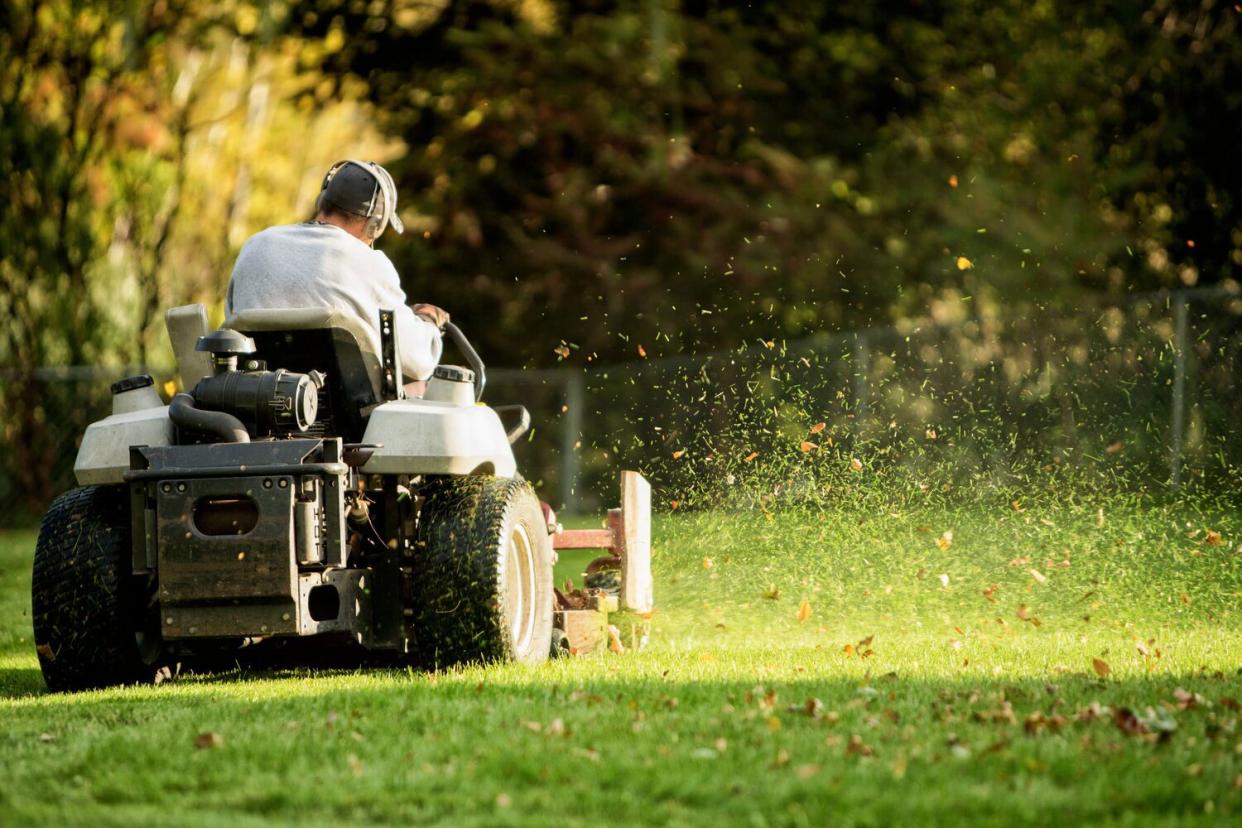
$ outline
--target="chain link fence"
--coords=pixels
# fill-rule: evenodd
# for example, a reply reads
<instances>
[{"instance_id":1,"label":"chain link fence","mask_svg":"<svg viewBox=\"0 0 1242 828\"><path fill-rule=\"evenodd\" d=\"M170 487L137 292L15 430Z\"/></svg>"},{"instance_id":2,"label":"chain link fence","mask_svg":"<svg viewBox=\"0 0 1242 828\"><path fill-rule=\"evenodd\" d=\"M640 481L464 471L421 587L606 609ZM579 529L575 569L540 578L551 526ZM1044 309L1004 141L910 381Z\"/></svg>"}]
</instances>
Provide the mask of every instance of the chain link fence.
<instances>
[{"instance_id":1,"label":"chain link fence","mask_svg":"<svg viewBox=\"0 0 1242 828\"><path fill-rule=\"evenodd\" d=\"M1242 457L1242 396L1238 389L1242 327L1242 297L1219 288L1151 295L1077 312L1017 316L1002 308L976 309L968 301L933 307L930 317L887 328L819 336L793 341L755 341L728 353L667 355L611 366L489 371L488 399L496 404L522 402L531 412L535 428L515 446L520 468L554 506L568 513L595 512L615 503L618 470L639 469L655 481L665 506L727 501L743 505L783 492L811 498L830 490L841 473L882 475L881 485L914 487L916 491L978 489L1014 492L1055 479L1155 492L1238 486ZM35 525L52 496L74 485L72 466L83 430L110 411L110 382L143 369L125 366L112 368L68 367L0 372L0 424L5 442L0 464L0 528ZM161 389L173 377L172 367L148 369Z\"/></svg>"}]
</instances>

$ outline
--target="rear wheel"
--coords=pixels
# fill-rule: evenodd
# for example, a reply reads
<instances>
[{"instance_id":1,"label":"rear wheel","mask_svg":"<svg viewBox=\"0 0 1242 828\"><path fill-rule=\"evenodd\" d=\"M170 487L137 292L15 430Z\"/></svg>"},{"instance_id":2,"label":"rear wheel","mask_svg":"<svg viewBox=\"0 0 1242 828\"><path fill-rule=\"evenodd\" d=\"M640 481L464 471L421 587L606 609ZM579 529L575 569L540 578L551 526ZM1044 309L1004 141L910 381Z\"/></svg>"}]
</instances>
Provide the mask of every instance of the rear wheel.
<instances>
[{"instance_id":1,"label":"rear wheel","mask_svg":"<svg viewBox=\"0 0 1242 828\"><path fill-rule=\"evenodd\" d=\"M525 480L472 476L434 481L425 488L416 541L413 578L415 653L425 666L446 666L466 662L516 661L533 664L547 659L551 650L553 602L551 545L540 503Z\"/></svg>"},{"instance_id":2,"label":"rear wheel","mask_svg":"<svg viewBox=\"0 0 1242 828\"><path fill-rule=\"evenodd\" d=\"M72 490L55 500L43 520L35 554L32 584L32 609L35 643L45 682L51 691L74 691L125 684L150 683L168 673L159 663L162 647L151 581L132 575L128 493L121 486L91 486Z\"/></svg>"}]
</instances>

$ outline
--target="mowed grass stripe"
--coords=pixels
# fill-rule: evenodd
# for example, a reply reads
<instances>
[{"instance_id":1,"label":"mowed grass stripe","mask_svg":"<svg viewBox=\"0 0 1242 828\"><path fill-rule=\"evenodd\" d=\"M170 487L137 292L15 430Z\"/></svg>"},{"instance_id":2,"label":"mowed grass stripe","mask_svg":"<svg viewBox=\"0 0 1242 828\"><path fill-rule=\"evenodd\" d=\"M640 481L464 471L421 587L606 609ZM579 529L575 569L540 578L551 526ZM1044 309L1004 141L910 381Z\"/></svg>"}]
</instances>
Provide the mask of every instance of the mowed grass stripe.
<instances>
[{"instance_id":1,"label":"mowed grass stripe","mask_svg":"<svg viewBox=\"0 0 1242 828\"><path fill-rule=\"evenodd\" d=\"M601 819L618 824L878 825L919 823L1044 824L1051 822L1234 823L1242 810L1242 727L1229 699L1242 699L1241 520L1228 503L1141 504L1113 502L1018 512L1007 505L891 511L664 516L656 525L658 603L651 646L642 653L558 661L538 669L475 668L435 675L396 670L287 671L190 677L164 686L62 696L42 695L29 632L28 589L32 534L0 538L0 779L0 807L6 822L100 824L540 824ZM1114 721L1122 707L1135 716L1129 733ZM217 747L194 747L205 732L220 735Z\"/></svg>"}]
</instances>

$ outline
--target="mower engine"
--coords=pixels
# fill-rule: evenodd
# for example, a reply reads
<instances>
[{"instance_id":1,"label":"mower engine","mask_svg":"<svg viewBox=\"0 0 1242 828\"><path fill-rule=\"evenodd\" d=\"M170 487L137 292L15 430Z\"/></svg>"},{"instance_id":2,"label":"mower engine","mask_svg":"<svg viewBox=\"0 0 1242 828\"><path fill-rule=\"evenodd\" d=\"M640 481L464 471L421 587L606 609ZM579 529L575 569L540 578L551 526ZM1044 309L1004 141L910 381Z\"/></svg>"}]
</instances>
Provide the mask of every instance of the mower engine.
<instances>
[{"instance_id":1,"label":"mower engine","mask_svg":"<svg viewBox=\"0 0 1242 828\"><path fill-rule=\"evenodd\" d=\"M199 381L190 394L179 394L170 413L177 426L192 432L205 432L232 442L247 442L239 437L243 431L248 437L285 437L305 434L315 423L318 413L318 393L326 378L318 371L300 374L278 369L270 372L262 361L247 360L246 370L238 370L238 359L255 352L255 344L251 338L232 330L224 329L199 339L197 350L211 352L215 374Z\"/></svg>"}]
</instances>

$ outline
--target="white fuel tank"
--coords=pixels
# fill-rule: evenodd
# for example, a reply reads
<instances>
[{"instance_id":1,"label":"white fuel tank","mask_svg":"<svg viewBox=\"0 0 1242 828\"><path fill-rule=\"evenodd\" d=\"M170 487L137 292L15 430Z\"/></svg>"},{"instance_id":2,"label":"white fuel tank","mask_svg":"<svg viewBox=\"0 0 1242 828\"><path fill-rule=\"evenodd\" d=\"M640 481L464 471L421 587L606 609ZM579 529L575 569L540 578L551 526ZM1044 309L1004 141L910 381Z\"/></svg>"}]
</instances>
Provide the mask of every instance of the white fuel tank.
<instances>
[{"instance_id":1,"label":"white fuel tank","mask_svg":"<svg viewBox=\"0 0 1242 828\"><path fill-rule=\"evenodd\" d=\"M458 475L485 473L503 477L513 477L516 473L516 464L504 427L495 411L486 406L422 399L404 399L381 404L372 413L362 442L381 445L361 469L363 473Z\"/></svg>"},{"instance_id":2,"label":"white fuel tank","mask_svg":"<svg viewBox=\"0 0 1242 828\"><path fill-rule=\"evenodd\" d=\"M131 446L172 446L173 426L169 419L167 406L158 405L112 415L89 425L84 434L74 465L75 475L80 485L118 484L123 482L123 476L130 466L129 450Z\"/></svg>"}]
</instances>

